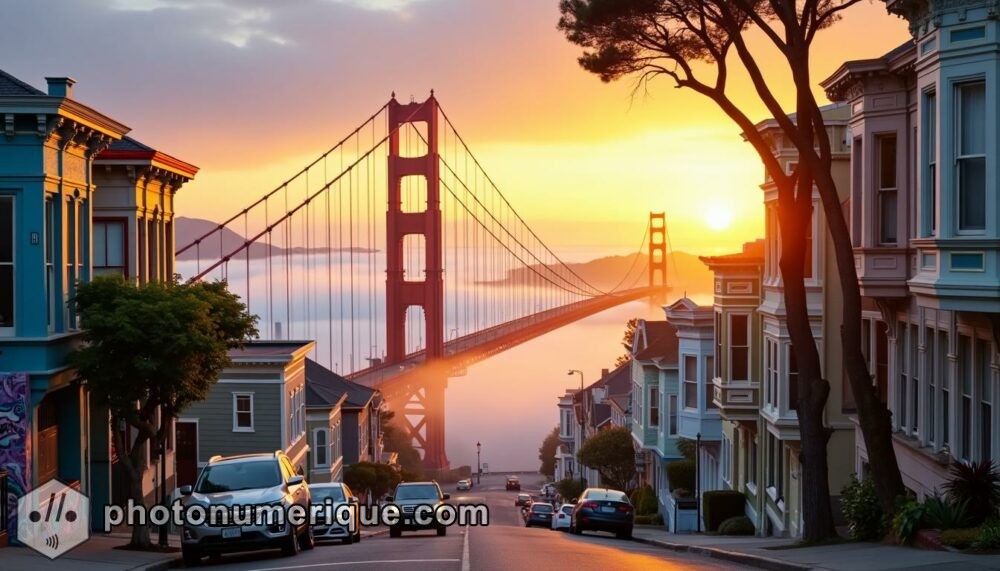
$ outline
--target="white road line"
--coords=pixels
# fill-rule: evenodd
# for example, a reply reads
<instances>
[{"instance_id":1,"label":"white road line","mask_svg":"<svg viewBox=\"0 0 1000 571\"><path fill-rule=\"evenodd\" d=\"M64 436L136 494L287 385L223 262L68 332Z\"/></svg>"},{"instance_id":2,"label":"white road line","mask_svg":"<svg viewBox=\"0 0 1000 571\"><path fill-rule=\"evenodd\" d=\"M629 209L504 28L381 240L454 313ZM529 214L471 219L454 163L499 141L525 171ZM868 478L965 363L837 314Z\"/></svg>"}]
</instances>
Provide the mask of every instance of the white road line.
<instances>
[{"instance_id":1,"label":"white road line","mask_svg":"<svg viewBox=\"0 0 1000 571\"><path fill-rule=\"evenodd\" d=\"M384 564L434 563L460 562L460 559L399 559L395 560L380 560L358 561L332 562L268 568L258 568L251 571L283 571L297 569L357 565Z\"/></svg>"},{"instance_id":2,"label":"white road line","mask_svg":"<svg viewBox=\"0 0 1000 571\"><path fill-rule=\"evenodd\" d=\"M462 571L470 571L469 544L469 537L470 529L467 524L465 527L465 533L463 545L462 562L461 567Z\"/></svg>"}]
</instances>

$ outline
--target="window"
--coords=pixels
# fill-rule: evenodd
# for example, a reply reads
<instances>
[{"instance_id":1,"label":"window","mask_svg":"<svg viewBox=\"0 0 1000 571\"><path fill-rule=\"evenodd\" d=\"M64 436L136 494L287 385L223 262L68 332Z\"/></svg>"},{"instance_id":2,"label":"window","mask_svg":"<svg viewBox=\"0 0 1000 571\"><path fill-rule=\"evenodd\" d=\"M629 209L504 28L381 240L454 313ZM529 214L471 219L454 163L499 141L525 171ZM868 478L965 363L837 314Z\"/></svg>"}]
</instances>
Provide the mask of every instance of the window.
<instances>
[{"instance_id":1,"label":"window","mask_svg":"<svg viewBox=\"0 0 1000 571\"><path fill-rule=\"evenodd\" d=\"M936 442L936 430L937 424L936 411L937 397L936 393L938 388L935 360L936 354L934 344L936 340L935 330L930 328L925 328L925 357L927 380L926 388L927 396L925 402L927 418L925 440L932 444Z\"/></svg>"},{"instance_id":2,"label":"window","mask_svg":"<svg viewBox=\"0 0 1000 571\"><path fill-rule=\"evenodd\" d=\"M916 435L920 424L919 419L920 401L919 360L919 352L918 348L919 338L919 327L915 324L909 328L909 340L910 344L909 349L910 385L910 429L912 434Z\"/></svg>"},{"instance_id":3,"label":"window","mask_svg":"<svg viewBox=\"0 0 1000 571\"><path fill-rule=\"evenodd\" d=\"M289 400L289 430L288 434L289 442L293 442L304 434L305 430L305 421L303 405L304 392L301 387L290 393Z\"/></svg>"},{"instance_id":4,"label":"window","mask_svg":"<svg viewBox=\"0 0 1000 571\"><path fill-rule=\"evenodd\" d=\"M687 409L698 409L697 357L690 355L684 355L684 362L683 390L684 398L683 406Z\"/></svg>"},{"instance_id":5,"label":"window","mask_svg":"<svg viewBox=\"0 0 1000 571\"><path fill-rule=\"evenodd\" d=\"M313 445L314 457L314 467L326 467L329 463L328 452L329 454L328 443L328 434L327 429L320 428L314 431Z\"/></svg>"},{"instance_id":6,"label":"window","mask_svg":"<svg viewBox=\"0 0 1000 571\"><path fill-rule=\"evenodd\" d=\"M925 224L929 231L929 235L935 235L937 227L937 205L938 201L937 190L937 171L936 167L937 145L937 119L936 94L932 92L925 95L924 122L926 126L924 145L925 158L927 166L925 186L927 190L925 200L927 214Z\"/></svg>"},{"instance_id":7,"label":"window","mask_svg":"<svg viewBox=\"0 0 1000 571\"><path fill-rule=\"evenodd\" d=\"M897 156L897 138L894 134L877 137L877 146L878 158L877 162L878 174L878 235L880 244L895 244L897 240L897 172L896 168Z\"/></svg>"},{"instance_id":8,"label":"window","mask_svg":"<svg viewBox=\"0 0 1000 571\"><path fill-rule=\"evenodd\" d=\"M896 349L897 359L897 369L899 372L899 380L897 386L897 403L896 407L897 415L897 428L907 433L909 428L908 419L908 405L907 398L909 386L909 362L907 358L908 338L908 332L907 323L900 321L897 326L898 328L898 341Z\"/></svg>"},{"instance_id":9,"label":"window","mask_svg":"<svg viewBox=\"0 0 1000 571\"><path fill-rule=\"evenodd\" d=\"M747 483L751 488L751 492L756 494L756 490L758 459L758 444L756 435L754 435L749 438L747 465L748 472L747 477Z\"/></svg>"},{"instance_id":10,"label":"window","mask_svg":"<svg viewBox=\"0 0 1000 571\"><path fill-rule=\"evenodd\" d=\"M14 198L7 196L0 196L0 330L14 327L14 241L15 237L14 218Z\"/></svg>"},{"instance_id":11,"label":"window","mask_svg":"<svg viewBox=\"0 0 1000 571\"><path fill-rule=\"evenodd\" d=\"M659 395L658 386L651 386L649 389L649 397L650 401L649 406L649 425L655 427L659 425Z\"/></svg>"},{"instance_id":12,"label":"window","mask_svg":"<svg viewBox=\"0 0 1000 571\"><path fill-rule=\"evenodd\" d=\"M48 329L51 333L55 329L56 295L54 288L54 254L55 250L54 227L55 223L54 210L54 201L48 198L45 203L45 227L44 232L46 269L45 280L47 307L47 319Z\"/></svg>"},{"instance_id":13,"label":"window","mask_svg":"<svg viewBox=\"0 0 1000 571\"><path fill-rule=\"evenodd\" d=\"M717 407L713 397L714 389L712 379L712 372L714 369L714 356L706 356L705 375L705 409L713 409Z\"/></svg>"},{"instance_id":14,"label":"window","mask_svg":"<svg viewBox=\"0 0 1000 571\"><path fill-rule=\"evenodd\" d=\"M767 471L768 469L767 485L773 492L773 496L775 500L783 498L783 448L782 441L770 434L767 435L768 459Z\"/></svg>"},{"instance_id":15,"label":"window","mask_svg":"<svg viewBox=\"0 0 1000 571\"><path fill-rule=\"evenodd\" d=\"M126 250L125 229L125 220L94 220L93 225L93 276L110 275L120 275L127 278L126 271L125 254Z\"/></svg>"},{"instance_id":16,"label":"window","mask_svg":"<svg viewBox=\"0 0 1000 571\"><path fill-rule=\"evenodd\" d=\"M677 417L678 407L677 395L670 394L668 399L669 415L668 435L673 436L677 435L678 421Z\"/></svg>"},{"instance_id":17,"label":"window","mask_svg":"<svg viewBox=\"0 0 1000 571\"><path fill-rule=\"evenodd\" d=\"M948 361L948 334L944 331L938 331L937 353L937 366L938 384L941 390L941 400L939 404L939 415L942 420L942 446L946 446L951 447L952 443L950 431L950 423L951 403L950 399L951 393L950 381L947 373Z\"/></svg>"},{"instance_id":18,"label":"window","mask_svg":"<svg viewBox=\"0 0 1000 571\"><path fill-rule=\"evenodd\" d=\"M254 420L253 393L233 393L233 432L254 432Z\"/></svg>"},{"instance_id":19,"label":"window","mask_svg":"<svg viewBox=\"0 0 1000 571\"><path fill-rule=\"evenodd\" d=\"M956 146L958 150L956 158L956 166L958 173L958 198L959 230L967 230L976 231L985 229L986 215L986 164L985 145L986 137L985 98L985 81L958 84L956 96L958 121Z\"/></svg>"},{"instance_id":20,"label":"window","mask_svg":"<svg viewBox=\"0 0 1000 571\"><path fill-rule=\"evenodd\" d=\"M793 345L788 345L788 390L788 410L797 410L798 402L798 384L799 376L797 368L797 363Z\"/></svg>"},{"instance_id":21,"label":"window","mask_svg":"<svg viewBox=\"0 0 1000 571\"><path fill-rule=\"evenodd\" d=\"M958 373L957 380L960 385L961 393L961 398L959 416L959 436L960 444L959 457L968 461L972 460L973 454L971 443L971 439L973 419L973 400L972 393L974 381L973 380L971 339L965 335L959 335L957 363L958 367Z\"/></svg>"},{"instance_id":22,"label":"window","mask_svg":"<svg viewBox=\"0 0 1000 571\"><path fill-rule=\"evenodd\" d=\"M722 338L723 334L722 325L722 314L718 312L715 315L715 328L714 332L715 338L715 355L719 355L720 359L714 363L714 376L721 378L722 375L721 370L721 364L723 352L722 351Z\"/></svg>"},{"instance_id":23,"label":"window","mask_svg":"<svg viewBox=\"0 0 1000 571\"><path fill-rule=\"evenodd\" d=\"M732 476L731 472L732 452L732 443L726 434L723 434L720 449L721 449L720 470L721 479L727 484L727 487L731 487Z\"/></svg>"},{"instance_id":24,"label":"window","mask_svg":"<svg viewBox=\"0 0 1000 571\"><path fill-rule=\"evenodd\" d=\"M744 314L732 314L730 318L730 376L732 381L744 381L749 380L748 376L749 368L749 330L748 315Z\"/></svg>"},{"instance_id":25,"label":"window","mask_svg":"<svg viewBox=\"0 0 1000 571\"><path fill-rule=\"evenodd\" d=\"M984 461L994 458L992 451L992 439L994 427L992 422L993 406L992 376L991 367L991 342L977 339L976 344L977 379L979 386L980 412L979 410L980 426L978 432L981 438L979 454L979 460Z\"/></svg>"},{"instance_id":26,"label":"window","mask_svg":"<svg viewBox=\"0 0 1000 571\"><path fill-rule=\"evenodd\" d=\"M765 352L764 356L765 362L765 382L764 386L765 396L765 403L771 408L777 408L777 384L778 368L777 343L770 339L765 339Z\"/></svg>"}]
</instances>

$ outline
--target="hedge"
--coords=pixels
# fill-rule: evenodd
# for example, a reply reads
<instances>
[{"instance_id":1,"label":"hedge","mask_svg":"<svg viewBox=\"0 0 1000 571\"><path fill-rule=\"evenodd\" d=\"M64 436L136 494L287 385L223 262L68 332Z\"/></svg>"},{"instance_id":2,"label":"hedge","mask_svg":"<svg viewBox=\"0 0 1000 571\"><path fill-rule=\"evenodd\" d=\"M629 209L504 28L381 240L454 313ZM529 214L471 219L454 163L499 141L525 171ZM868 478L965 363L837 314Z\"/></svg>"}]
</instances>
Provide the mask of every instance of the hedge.
<instances>
[{"instance_id":1,"label":"hedge","mask_svg":"<svg viewBox=\"0 0 1000 571\"><path fill-rule=\"evenodd\" d=\"M721 535L753 535L756 529L750 519L745 516L736 516L725 520L719 525L718 532Z\"/></svg>"},{"instance_id":2,"label":"hedge","mask_svg":"<svg viewBox=\"0 0 1000 571\"><path fill-rule=\"evenodd\" d=\"M686 490L689 494L693 494L695 487L695 463L690 460L677 460L667 464L666 469L671 491L675 491L679 489Z\"/></svg>"},{"instance_id":3,"label":"hedge","mask_svg":"<svg viewBox=\"0 0 1000 571\"><path fill-rule=\"evenodd\" d=\"M746 498L741 492L730 490L705 491L702 495L702 511L707 532L719 531L719 526L725 521L745 514Z\"/></svg>"}]
</instances>

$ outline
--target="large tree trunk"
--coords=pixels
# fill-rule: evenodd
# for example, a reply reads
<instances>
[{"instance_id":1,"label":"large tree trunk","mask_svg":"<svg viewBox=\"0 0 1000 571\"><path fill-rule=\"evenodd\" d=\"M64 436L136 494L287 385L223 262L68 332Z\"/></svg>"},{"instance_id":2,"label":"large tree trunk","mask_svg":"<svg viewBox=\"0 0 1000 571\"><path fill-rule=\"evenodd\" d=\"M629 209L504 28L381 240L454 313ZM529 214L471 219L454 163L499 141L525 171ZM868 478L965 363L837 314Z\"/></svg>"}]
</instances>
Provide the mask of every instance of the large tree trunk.
<instances>
[{"instance_id":1,"label":"large tree trunk","mask_svg":"<svg viewBox=\"0 0 1000 571\"><path fill-rule=\"evenodd\" d=\"M120 431L117 428L121 419L112 416L113 436L119 460L125 468L129 480L128 484L129 496L135 505L145 507L142 491L142 482L141 473L145 466L143 455L143 444L149 441L145 437L139 436L134 444L130 453L125 453L126 447ZM131 537L128 547L147 548L151 546L148 522L144 525L132 525Z\"/></svg>"},{"instance_id":2,"label":"large tree trunk","mask_svg":"<svg viewBox=\"0 0 1000 571\"><path fill-rule=\"evenodd\" d=\"M812 180L807 168L800 168L795 199L790 199L791 189L779 189L779 225L782 237L780 267L782 277L787 325L796 359L798 391L797 413L800 437L801 483L803 528L802 541L815 542L836 536L830 499L827 447L829 432L824 423L824 412L830 390L829 384L822 376L822 365L810 323L804 279L806 232L810 231Z\"/></svg>"}]
</instances>

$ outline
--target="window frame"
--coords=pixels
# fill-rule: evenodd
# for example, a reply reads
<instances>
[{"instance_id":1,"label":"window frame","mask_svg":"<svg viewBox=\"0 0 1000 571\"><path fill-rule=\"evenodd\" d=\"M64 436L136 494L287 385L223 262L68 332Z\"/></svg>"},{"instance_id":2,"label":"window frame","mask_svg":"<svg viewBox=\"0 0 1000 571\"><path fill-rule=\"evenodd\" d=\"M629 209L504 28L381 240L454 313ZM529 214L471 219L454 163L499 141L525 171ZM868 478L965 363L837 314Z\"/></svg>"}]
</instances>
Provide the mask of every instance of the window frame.
<instances>
[{"instance_id":1,"label":"window frame","mask_svg":"<svg viewBox=\"0 0 1000 571\"><path fill-rule=\"evenodd\" d=\"M728 342L729 377L731 382L748 382L751 375L751 351L752 347L751 324L751 314L743 312L733 312L728 314ZM742 317L745 321L745 345L736 345L734 342L734 333L736 329L734 326L734 319ZM736 361L734 357L736 349L744 349L745 353L743 359L745 365L744 372L744 378L736 378L736 369L735 365Z\"/></svg>"},{"instance_id":2,"label":"window frame","mask_svg":"<svg viewBox=\"0 0 1000 571\"><path fill-rule=\"evenodd\" d=\"M989 101L987 97L985 76L977 77L965 78L953 84L954 96L953 106L955 113L953 150L955 171L954 176L954 193L956 234L963 235L979 235L985 233L989 223L987 218L988 188L989 184L988 163L987 132L983 132L982 152L965 154L963 147L963 132L962 128L963 100L962 90L974 86L982 86L984 104L982 121L985 122ZM981 159L983 163L983 182L982 197L983 203L979 209L983 214L983 222L981 227L965 227L962 222L963 200L962 170L963 163Z\"/></svg>"},{"instance_id":3,"label":"window frame","mask_svg":"<svg viewBox=\"0 0 1000 571\"><path fill-rule=\"evenodd\" d=\"M876 243L882 246L894 246L898 244L898 218L899 174L898 164L899 138L896 132L887 132L875 136L875 143L876 159L874 163L875 168L876 210ZM886 150L884 146L887 141L893 141L893 153L891 158L892 170L892 186L883 186L886 166L884 154ZM888 227L887 220L892 217L892 232L890 237L887 233ZM887 197L891 197L893 208L887 210L885 201Z\"/></svg>"},{"instance_id":4,"label":"window frame","mask_svg":"<svg viewBox=\"0 0 1000 571\"><path fill-rule=\"evenodd\" d=\"M120 269L123 277L128 280L130 274L129 261L128 257L129 247L128 230L129 232L129 220L125 217L93 217L91 225L91 234L95 237L92 241L92 276L105 275L113 275L106 271L99 274L98 269ZM99 227L103 229L105 235L104 244L105 246L104 259L106 263L108 258L107 229L111 225L118 225L121 229L121 256L122 266L97 265L96 237Z\"/></svg>"},{"instance_id":5,"label":"window frame","mask_svg":"<svg viewBox=\"0 0 1000 571\"><path fill-rule=\"evenodd\" d=\"M313 436L312 441L314 453L313 456L313 468L324 468L329 467L331 463L330 452L330 440L329 429L324 427L318 427L313 430ZM324 439L322 447L319 442L319 437L322 432ZM324 456L323 462L320 462L320 453Z\"/></svg>"},{"instance_id":6,"label":"window frame","mask_svg":"<svg viewBox=\"0 0 1000 571\"><path fill-rule=\"evenodd\" d=\"M10 299L11 303L11 308L10 325L6 326L0 326L0 337L8 337L16 335L17 319L17 256L18 252L17 235L17 196L10 194L1 194L0 201L9 202L10 206L11 225L10 226L11 251L10 262L4 262L0 261L0 266L10 267L11 277Z\"/></svg>"},{"instance_id":7,"label":"window frame","mask_svg":"<svg viewBox=\"0 0 1000 571\"><path fill-rule=\"evenodd\" d=\"M247 433L251 433L255 432L255 408L254 404L255 399L253 391L232 391L232 432ZM246 396L249 400L249 411L244 411L239 410L239 399ZM250 422L249 426L240 426L239 421L239 414L244 414L249 413L250 417Z\"/></svg>"},{"instance_id":8,"label":"window frame","mask_svg":"<svg viewBox=\"0 0 1000 571\"><path fill-rule=\"evenodd\" d=\"M695 411L699 411L698 392L698 357L694 354L682 354L682 361L684 368L684 372L681 378L681 383L683 390L683 397L681 405L685 410ZM689 396L688 392L693 386L694 396L689 400ZM693 367L689 365L693 363Z\"/></svg>"}]
</instances>

